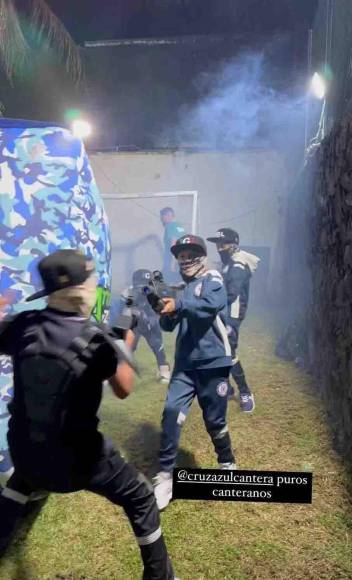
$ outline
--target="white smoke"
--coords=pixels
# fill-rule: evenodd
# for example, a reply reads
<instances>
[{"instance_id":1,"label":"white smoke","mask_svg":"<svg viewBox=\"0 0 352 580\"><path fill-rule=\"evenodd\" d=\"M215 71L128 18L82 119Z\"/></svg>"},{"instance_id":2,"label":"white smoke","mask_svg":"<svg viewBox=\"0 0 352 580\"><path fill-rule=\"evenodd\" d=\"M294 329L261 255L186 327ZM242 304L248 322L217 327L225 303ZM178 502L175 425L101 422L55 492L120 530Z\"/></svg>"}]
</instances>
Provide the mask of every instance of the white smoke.
<instances>
[{"instance_id":1,"label":"white smoke","mask_svg":"<svg viewBox=\"0 0 352 580\"><path fill-rule=\"evenodd\" d=\"M303 146L304 136L305 96L289 94L272 86L271 79L274 75L265 59L265 53L252 53L243 55L226 64L214 74L203 74L195 80L198 90L205 95L194 105L182 108L179 114L179 122L173 130L168 129L168 138L180 145L200 146L212 149L233 149L270 147L289 148L296 147L298 143ZM277 87L277 71L274 83Z\"/></svg>"}]
</instances>

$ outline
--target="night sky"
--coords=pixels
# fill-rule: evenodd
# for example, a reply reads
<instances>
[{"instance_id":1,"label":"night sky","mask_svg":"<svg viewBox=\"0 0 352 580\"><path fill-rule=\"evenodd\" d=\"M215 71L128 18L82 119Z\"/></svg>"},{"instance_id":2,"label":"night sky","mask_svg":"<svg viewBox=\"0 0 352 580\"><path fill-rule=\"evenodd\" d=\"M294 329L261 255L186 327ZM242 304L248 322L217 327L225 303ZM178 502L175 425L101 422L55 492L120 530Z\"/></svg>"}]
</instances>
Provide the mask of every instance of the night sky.
<instances>
[{"instance_id":1,"label":"night sky","mask_svg":"<svg viewBox=\"0 0 352 580\"><path fill-rule=\"evenodd\" d=\"M201 36L195 43L192 38L173 46L140 47L134 46L85 49L81 51L86 75L84 85L77 88L54 59L40 61L12 86L0 73L0 101L4 106L4 116L48 120L63 123L67 110L77 109L94 120L96 147L135 146L148 149L159 143L164 133L177 126L185 108L193 107L212 90L223 67L245 50L260 51L271 44L270 65L265 79L268 85L292 92L295 84L302 85L301 76L306 71L308 30L313 20L318 0L46 0L80 46L86 41L128 38L188 36ZM26 7L28 0L17 0L19 5L23 2ZM214 34L216 42L209 39Z\"/></svg>"},{"instance_id":2,"label":"night sky","mask_svg":"<svg viewBox=\"0 0 352 580\"><path fill-rule=\"evenodd\" d=\"M199 34L265 34L280 31L308 28L313 18L319 0L144 0L47 0L48 3L64 23L77 42L82 43L87 40L111 39L125 37L140 37Z\"/></svg>"}]
</instances>

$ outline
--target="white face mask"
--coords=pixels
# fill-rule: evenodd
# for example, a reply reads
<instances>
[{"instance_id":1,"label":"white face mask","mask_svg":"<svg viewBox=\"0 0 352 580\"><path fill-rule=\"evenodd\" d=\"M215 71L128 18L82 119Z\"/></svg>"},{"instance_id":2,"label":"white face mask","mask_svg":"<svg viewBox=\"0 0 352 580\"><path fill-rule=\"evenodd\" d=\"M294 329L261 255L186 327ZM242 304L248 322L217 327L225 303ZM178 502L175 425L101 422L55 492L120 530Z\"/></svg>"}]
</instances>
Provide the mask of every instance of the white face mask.
<instances>
[{"instance_id":1,"label":"white face mask","mask_svg":"<svg viewBox=\"0 0 352 580\"><path fill-rule=\"evenodd\" d=\"M91 274L83 284L62 289L55 292L48 297L48 306L52 308L66 312L71 312L87 318L89 318L95 306L97 295L97 278L95 274Z\"/></svg>"},{"instance_id":2,"label":"white face mask","mask_svg":"<svg viewBox=\"0 0 352 580\"><path fill-rule=\"evenodd\" d=\"M180 269L180 273L183 279L190 279L196 277L200 275L205 271L206 263L206 256L200 256L194 255L193 257L183 258L179 257L178 262Z\"/></svg>"}]
</instances>

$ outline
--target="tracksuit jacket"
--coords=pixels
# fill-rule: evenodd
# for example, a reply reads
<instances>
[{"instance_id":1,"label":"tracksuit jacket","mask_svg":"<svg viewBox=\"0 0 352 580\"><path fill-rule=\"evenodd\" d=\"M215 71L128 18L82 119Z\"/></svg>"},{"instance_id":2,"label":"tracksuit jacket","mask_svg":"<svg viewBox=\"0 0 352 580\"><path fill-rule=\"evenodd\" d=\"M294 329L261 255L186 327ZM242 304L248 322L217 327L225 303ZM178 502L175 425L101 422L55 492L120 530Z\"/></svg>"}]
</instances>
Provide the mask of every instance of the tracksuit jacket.
<instances>
[{"instance_id":1,"label":"tracksuit jacket","mask_svg":"<svg viewBox=\"0 0 352 580\"><path fill-rule=\"evenodd\" d=\"M185 371L189 370L228 367L232 366L231 350L227 335L226 327L228 316L227 296L222 277L216 270L208 270L201 276L189 282L176 302L176 311L174 315L161 315L160 323L163 330L171 333L179 323L179 328L176 345L175 364L175 371Z\"/></svg>"}]
</instances>

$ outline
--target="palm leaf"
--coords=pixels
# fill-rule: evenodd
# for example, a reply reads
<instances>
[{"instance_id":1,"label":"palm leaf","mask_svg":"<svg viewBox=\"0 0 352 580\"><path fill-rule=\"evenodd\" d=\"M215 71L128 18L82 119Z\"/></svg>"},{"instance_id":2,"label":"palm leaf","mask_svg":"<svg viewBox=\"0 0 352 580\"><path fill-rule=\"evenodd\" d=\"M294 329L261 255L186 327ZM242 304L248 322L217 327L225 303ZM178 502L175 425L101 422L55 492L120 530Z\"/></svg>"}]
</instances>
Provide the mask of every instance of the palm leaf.
<instances>
[{"instance_id":1,"label":"palm leaf","mask_svg":"<svg viewBox=\"0 0 352 580\"><path fill-rule=\"evenodd\" d=\"M67 71L78 84L82 77L82 63L78 48L74 41L62 23L49 7L44 0L31 0L31 9L29 17L30 21L34 28L39 40L43 44L47 44L57 52L64 64Z\"/></svg>"},{"instance_id":2,"label":"palm leaf","mask_svg":"<svg viewBox=\"0 0 352 580\"><path fill-rule=\"evenodd\" d=\"M18 14L15 7L13 0L0 0L0 59L7 77L11 83L13 77L21 71L28 57L29 46L23 34L20 23Z\"/></svg>"}]
</instances>

